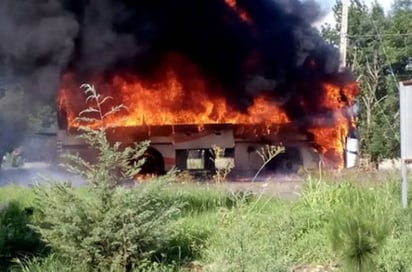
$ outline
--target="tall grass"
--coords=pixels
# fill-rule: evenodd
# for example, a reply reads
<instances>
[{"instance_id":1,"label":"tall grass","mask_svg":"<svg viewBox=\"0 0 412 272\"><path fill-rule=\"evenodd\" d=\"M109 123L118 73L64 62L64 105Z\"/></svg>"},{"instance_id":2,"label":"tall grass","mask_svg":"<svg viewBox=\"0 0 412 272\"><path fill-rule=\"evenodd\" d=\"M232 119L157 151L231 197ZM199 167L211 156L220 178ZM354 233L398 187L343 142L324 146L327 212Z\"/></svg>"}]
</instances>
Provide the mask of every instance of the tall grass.
<instances>
[{"instance_id":1,"label":"tall grass","mask_svg":"<svg viewBox=\"0 0 412 272\"><path fill-rule=\"evenodd\" d=\"M45 258L36 258L29 260L16 262L18 263L10 269L10 272L85 272L92 271L89 267L81 264L71 262L62 258L55 254L52 254ZM147 263L138 267L130 269L130 272L175 272L180 271L178 267L174 265L170 265L153 263ZM115 268L104 270L98 270L101 272L121 272L122 270L119 266L119 268L113 267Z\"/></svg>"},{"instance_id":2,"label":"tall grass","mask_svg":"<svg viewBox=\"0 0 412 272\"><path fill-rule=\"evenodd\" d=\"M285 271L296 265L322 264L326 266L335 263L345 271L403 271L401 270L390 270L399 267L412 268L410 264L411 257L405 253L400 259L393 253L390 265L388 256L382 257L384 253L393 252L394 238L400 244L400 239L394 237L394 232L399 226L396 221L405 221L404 217L399 217L399 207L395 190L397 183L392 181L375 184L368 182L335 181L327 182L315 179L309 179L305 184L300 198L295 202L261 198L251 205L223 212L214 235L208 241L208 246L202 255L208 271L212 271L218 268L222 271ZM411 228L401 235L410 241Z\"/></svg>"},{"instance_id":3,"label":"tall grass","mask_svg":"<svg viewBox=\"0 0 412 272\"><path fill-rule=\"evenodd\" d=\"M255 205L253 209L248 205L243 206L230 210L221 210L219 213L216 229L213 235L208 241L207 246L203 252L202 256L205 271L288 271L288 268L291 264L291 259L287 254L286 250L282 246L284 233L279 232L280 223L286 215L283 202L274 201L256 213L256 208L260 205ZM264 206L263 197L260 202Z\"/></svg>"}]
</instances>

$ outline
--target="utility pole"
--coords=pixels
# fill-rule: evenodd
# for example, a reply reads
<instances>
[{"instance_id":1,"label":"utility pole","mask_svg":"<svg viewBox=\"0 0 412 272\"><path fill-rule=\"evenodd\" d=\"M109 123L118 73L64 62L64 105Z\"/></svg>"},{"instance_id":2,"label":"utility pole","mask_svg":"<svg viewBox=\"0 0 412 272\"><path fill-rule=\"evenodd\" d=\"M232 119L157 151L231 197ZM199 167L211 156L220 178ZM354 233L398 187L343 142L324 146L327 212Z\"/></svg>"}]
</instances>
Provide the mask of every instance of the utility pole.
<instances>
[{"instance_id":1,"label":"utility pole","mask_svg":"<svg viewBox=\"0 0 412 272\"><path fill-rule=\"evenodd\" d=\"M346 64L347 46L347 36L348 22L348 18L349 0L342 0L342 8L341 21L340 42L339 53L340 51L340 69L342 70L346 68Z\"/></svg>"}]
</instances>

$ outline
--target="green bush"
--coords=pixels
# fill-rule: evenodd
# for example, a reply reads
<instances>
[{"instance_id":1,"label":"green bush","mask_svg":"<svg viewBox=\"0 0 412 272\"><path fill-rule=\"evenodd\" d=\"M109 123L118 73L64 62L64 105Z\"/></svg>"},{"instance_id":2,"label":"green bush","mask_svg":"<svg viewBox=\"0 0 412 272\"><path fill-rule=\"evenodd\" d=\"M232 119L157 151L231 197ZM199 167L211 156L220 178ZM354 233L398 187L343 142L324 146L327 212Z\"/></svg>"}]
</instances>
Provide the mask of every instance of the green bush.
<instances>
[{"instance_id":1,"label":"green bush","mask_svg":"<svg viewBox=\"0 0 412 272\"><path fill-rule=\"evenodd\" d=\"M33 210L29 208L23 208L16 202L10 202L10 203L2 205L0 213L0 266L6 267L9 266L12 260L24 256L31 256L39 254L45 251L45 247L38 234L31 229L28 225L31 221Z\"/></svg>"},{"instance_id":2,"label":"green bush","mask_svg":"<svg viewBox=\"0 0 412 272\"><path fill-rule=\"evenodd\" d=\"M139 267L144 264L171 240L175 231L175 219L180 212L182 204L178 201L163 201L162 196L164 192L165 185L171 182L175 177L173 172L161 177L153 179L147 184L132 188L125 188L121 186L124 181L131 179L137 174L142 163L141 157L148 146L147 142L131 147L121 149L119 143L112 145L108 142L104 125L105 117L122 108L117 106L107 114L101 113L101 106L107 99L99 96L92 86L86 86L87 101L94 101L97 106L89 108L82 113L97 113L102 119L96 119L85 117L78 120L82 122L92 122L100 125L99 129L92 129L86 126L81 126L82 133L80 137L97 150L98 154L97 162L93 164L75 155L68 155L68 169L72 172L83 176L89 183L87 194L79 194L68 184L53 184L49 186L38 186L34 188L36 206L43 216L41 221L34 228L41 234L43 238L59 256L72 263L86 266L93 270L118 269L129 271L135 266ZM138 161L132 166L129 161Z\"/></svg>"}]
</instances>

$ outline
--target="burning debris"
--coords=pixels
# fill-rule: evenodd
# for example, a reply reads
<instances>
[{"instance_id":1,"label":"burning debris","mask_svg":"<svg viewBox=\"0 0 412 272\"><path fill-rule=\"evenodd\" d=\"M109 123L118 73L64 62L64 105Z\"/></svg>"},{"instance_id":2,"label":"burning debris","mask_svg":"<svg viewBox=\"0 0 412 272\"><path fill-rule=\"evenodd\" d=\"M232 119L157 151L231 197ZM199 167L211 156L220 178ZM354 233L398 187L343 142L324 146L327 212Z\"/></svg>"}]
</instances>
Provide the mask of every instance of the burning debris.
<instances>
[{"instance_id":1,"label":"burning debris","mask_svg":"<svg viewBox=\"0 0 412 272\"><path fill-rule=\"evenodd\" d=\"M343 167L344 140L353 124L353 116L346 114L358 92L357 84L349 71L338 72L338 52L324 42L312 25L320 16L319 7L312 1L301 2L296 0L209 0L149 1L79 0L75 1L53 0L34 2L5 0L1 4L0 34L4 41L0 47L0 61L34 86L33 91L52 96L58 88L60 114L70 128L78 126L74 119L84 107L84 97L79 88L80 83L93 83L101 94L113 96L113 104L124 104L129 110L108 119L107 124L111 127L178 125L193 125L202 126L210 124L258 125L269 134L274 133L273 126L293 126L306 135L318 152L328 158L333 167Z\"/></svg>"}]
</instances>

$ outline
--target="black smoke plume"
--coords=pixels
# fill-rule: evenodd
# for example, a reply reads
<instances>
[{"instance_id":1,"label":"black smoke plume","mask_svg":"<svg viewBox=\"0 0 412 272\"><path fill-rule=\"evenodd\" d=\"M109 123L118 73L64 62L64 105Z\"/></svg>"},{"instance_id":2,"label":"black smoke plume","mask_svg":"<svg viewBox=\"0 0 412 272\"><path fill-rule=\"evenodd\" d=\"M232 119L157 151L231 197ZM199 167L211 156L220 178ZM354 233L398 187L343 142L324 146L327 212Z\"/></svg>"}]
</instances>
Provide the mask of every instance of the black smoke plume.
<instances>
[{"instance_id":1,"label":"black smoke plume","mask_svg":"<svg viewBox=\"0 0 412 272\"><path fill-rule=\"evenodd\" d=\"M283 105L292 119L297 119L306 114L319 114L322 110L317 105L322 96L321 82L342 80L338 75L338 51L324 41L312 26L321 16L320 8L314 1L282 0L236 0L237 8L244 11L250 20L246 21L223 0L137 0L1 0L0 5L0 71L3 76L10 76L22 82L25 90L35 98L45 99L55 97L61 75L68 70L78 75L79 83L86 82L90 74L104 74L110 77L115 72L123 71L150 76L164 56L171 52L180 54L197 65L210 81L219 84L229 102L240 109L245 109L256 95L262 92L270 93L274 101ZM308 106L305 113L299 104L302 99ZM353 78L345 75L342 84Z\"/></svg>"}]
</instances>

